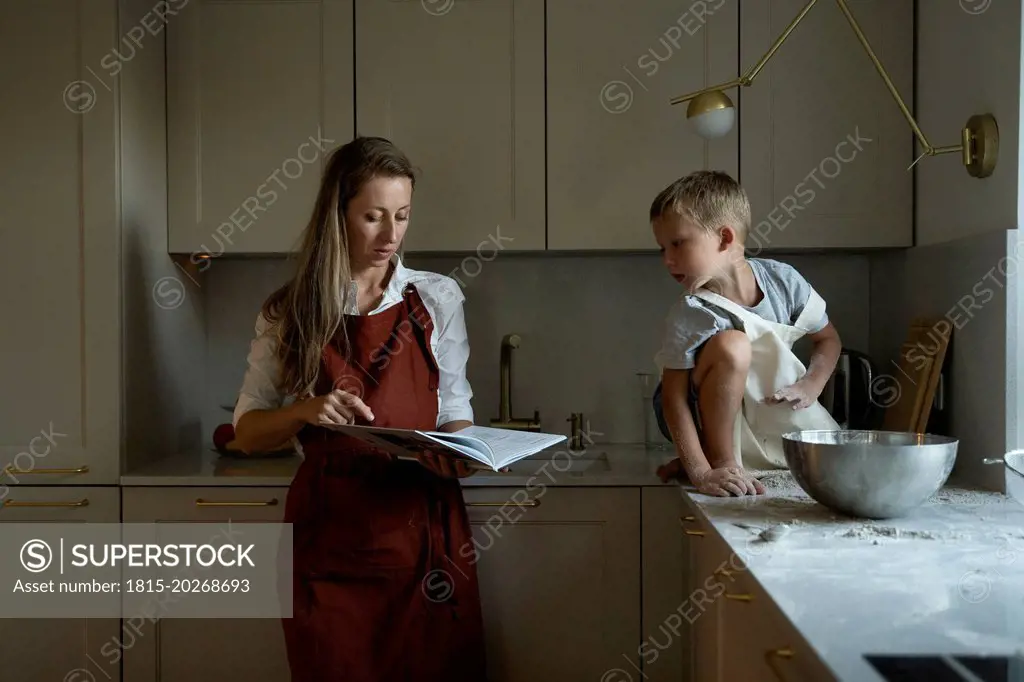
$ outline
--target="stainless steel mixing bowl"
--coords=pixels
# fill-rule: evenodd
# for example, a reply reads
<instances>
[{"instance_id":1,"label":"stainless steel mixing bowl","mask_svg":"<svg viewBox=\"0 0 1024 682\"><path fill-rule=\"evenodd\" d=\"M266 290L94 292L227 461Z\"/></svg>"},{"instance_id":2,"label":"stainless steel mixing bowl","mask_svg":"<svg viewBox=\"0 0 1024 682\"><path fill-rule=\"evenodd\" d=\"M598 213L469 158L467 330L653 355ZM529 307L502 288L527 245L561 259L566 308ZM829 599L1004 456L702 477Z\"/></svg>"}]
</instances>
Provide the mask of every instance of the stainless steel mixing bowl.
<instances>
[{"instance_id":1,"label":"stainless steel mixing bowl","mask_svg":"<svg viewBox=\"0 0 1024 682\"><path fill-rule=\"evenodd\" d=\"M786 433L782 438L784 453L791 472L801 488L816 501L836 511L852 516L875 519L895 518L904 515L920 505L944 485L952 470L956 458L958 440L950 437L902 432L851 430L821 430Z\"/></svg>"}]
</instances>

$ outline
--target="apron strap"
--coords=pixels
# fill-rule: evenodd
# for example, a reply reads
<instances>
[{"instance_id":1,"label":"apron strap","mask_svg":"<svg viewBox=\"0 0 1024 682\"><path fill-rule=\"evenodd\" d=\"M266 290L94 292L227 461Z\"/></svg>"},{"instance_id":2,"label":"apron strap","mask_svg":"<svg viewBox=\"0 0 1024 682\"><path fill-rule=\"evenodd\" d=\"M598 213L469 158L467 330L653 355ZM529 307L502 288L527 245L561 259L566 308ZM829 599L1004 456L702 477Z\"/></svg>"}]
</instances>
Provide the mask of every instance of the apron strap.
<instances>
[{"instance_id":1,"label":"apron strap","mask_svg":"<svg viewBox=\"0 0 1024 682\"><path fill-rule=\"evenodd\" d=\"M745 324L752 320L758 321L763 319L741 306L719 294L710 291L706 289L702 289L692 294L709 303L725 310L731 313L743 321Z\"/></svg>"},{"instance_id":2,"label":"apron strap","mask_svg":"<svg viewBox=\"0 0 1024 682\"><path fill-rule=\"evenodd\" d=\"M812 329L817 326L825 312L826 308L826 304L822 298L815 290L811 289L810 295L800 315L794 324L794 326L810 334Z\"/></svg>"}]
</instances>

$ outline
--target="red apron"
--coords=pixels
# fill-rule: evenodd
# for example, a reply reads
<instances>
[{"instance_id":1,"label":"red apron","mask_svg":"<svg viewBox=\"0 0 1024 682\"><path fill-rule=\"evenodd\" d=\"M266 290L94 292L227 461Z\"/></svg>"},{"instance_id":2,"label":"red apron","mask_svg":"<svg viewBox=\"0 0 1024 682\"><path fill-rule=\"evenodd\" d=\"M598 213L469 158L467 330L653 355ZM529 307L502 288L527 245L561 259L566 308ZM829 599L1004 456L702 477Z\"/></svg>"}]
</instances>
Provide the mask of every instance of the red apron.
<instances>
[{"instance_id":1,"label":"red apron","mask_svg":"<svg viewBox=\"0 0 1024 682\"><path fill-rule=\"evenodd\" d=\"M483 632L473 543L459 481L439 477L416 462L397 460L336 432L308 425L298 434L305 456L287 496L285 521L293 524L293 618L283 620L288 657L293 682L482 682L486 681ZM332 344L324 351L320 396L337 387L359 395L375 414L374 426L435 430L438 411L437 392L439 371L428 341L434 326L416 289L410 284L404 291L403 302L372 316L345 316L353 355L348 363Z\"/></svg>"}]
</instances>

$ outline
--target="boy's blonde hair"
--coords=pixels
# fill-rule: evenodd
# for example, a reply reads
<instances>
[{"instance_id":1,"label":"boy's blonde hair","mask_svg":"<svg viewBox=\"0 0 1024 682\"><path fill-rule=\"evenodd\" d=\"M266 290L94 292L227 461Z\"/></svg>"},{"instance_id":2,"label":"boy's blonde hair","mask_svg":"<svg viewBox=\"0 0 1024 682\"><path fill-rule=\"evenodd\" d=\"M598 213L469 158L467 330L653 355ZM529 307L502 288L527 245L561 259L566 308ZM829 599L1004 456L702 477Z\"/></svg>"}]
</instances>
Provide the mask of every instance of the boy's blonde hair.
<instances>
[{"instance_id":1,"label":"boy's blonde hair","mask_svg":"<svg viewBox=\"0 0 1024 682\"><path fill-rule=\"evenodd\" d=\"M702 170L690 174L677 180L660 192L651 205L650 214L651 221L670 213L688 217L706 230L711 231L726 225L733 228L740 243L744 243L750 228L751 211L748 197L742 187L727 173L720 171Z\"/></svg>"}]
</instances>

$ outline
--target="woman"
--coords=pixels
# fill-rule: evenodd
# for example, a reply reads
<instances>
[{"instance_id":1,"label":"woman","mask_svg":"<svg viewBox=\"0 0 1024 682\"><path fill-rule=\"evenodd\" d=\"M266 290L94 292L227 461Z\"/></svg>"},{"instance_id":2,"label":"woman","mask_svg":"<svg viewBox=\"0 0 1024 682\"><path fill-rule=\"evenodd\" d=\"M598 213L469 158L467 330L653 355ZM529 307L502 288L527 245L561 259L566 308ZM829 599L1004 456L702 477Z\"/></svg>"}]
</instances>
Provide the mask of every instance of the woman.
<instances>
[{"instance_id":1,"label":"woman","mask_svg":"<svg viewBox=\"0 0 1024 682\"><path fill-rule=\"evenodd\" d=\"M471 391L464 371L469 352L460 289L449 277L405 268L397 253L409 222L415 175L407 158L386 139L360 137L333 152L327 164L310 223L306 228L296 277L271 295L261 310L234 419L237 440L246 452L260 451L297 437L305 458L288 492L284 521L293 523L293 618L283 620L292 682L371 682L409 681L480 682L485 679L481 613L470 530L458 480L471 470L444 457L424 452L418 462L398 460L330 429L335 424L370 424L387 427L456 431L472 424ZM287 395L296 401L283 407Z\"/></svg>"}]
</instances>

